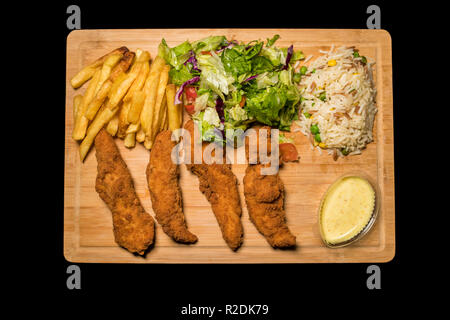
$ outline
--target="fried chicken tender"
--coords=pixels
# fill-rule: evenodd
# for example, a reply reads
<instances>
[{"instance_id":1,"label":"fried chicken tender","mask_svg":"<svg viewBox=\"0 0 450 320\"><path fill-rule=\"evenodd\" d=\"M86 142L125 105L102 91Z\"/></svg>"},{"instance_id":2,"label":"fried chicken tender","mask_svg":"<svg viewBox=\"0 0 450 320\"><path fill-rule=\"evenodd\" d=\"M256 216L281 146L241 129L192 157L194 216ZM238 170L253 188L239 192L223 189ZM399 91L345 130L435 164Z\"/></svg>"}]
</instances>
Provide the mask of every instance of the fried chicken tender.
<instances>
[{"instance_id":1,"label":"fried chicken tender","mask_svg":"<svg viewBox=\"0 0 450 320\"><path fill-rule=\"evenodd\" d=\"M221 230L224 239L227 244L232 250L236 250L241 246L243 238L243 229L240 218L242 213L239 196L237 188L237 179L231 170L231 165L223 164L192 164L186 166L190 171L198 176L199 180L199 189L206 197L210 203Z\"/></svg>"},{"instance_id":2,"label":"fried chicken tender","mask_svg":"<svg viewBox=\"0 0 450 320\"><path fill-rule=\"evenodd\" d=\"M95 188L101 198L112 212L113 220L113 229L116 243L131 252L143 255L147 249L154 241L154 219L144 210L136 193L131 175L126 164L122 158L112 137L103 128L96 137L95 144L98 171Z\"/></svg>"},{"instance_id":3,"label":"fried chicken tender","mask_svg":"<svg viewBox=\"0 0 450 320\"><path fill-rule=\"evenodd\" d=\"M192 163L185 166L193 173L198 176L199 182L199 189L206 197L210 203L221 230L223 238L229 247L234 251L238 249L241 245L243 240L243 229L241 221L242 210L240 204L240 200L237 185L238 181L231 169L231 164L216 164L218 163L208 164L205 163L197 164ZM189 130L191 134L191 153L193 161L194 127L194 123L190 121L185 124L185 129Z\"/></svg>"},{"instance_id":4,"label":"fried chicken tender","mask_svg":"<svg viewBox=\"0 0 450 320\"><path fill-rule=\"evenodd\" d=\"M261 169L265 167L269 167L271 163L262 164L257 153L258 148L261 144L266 143L268 155L271 155L270 127L264 127L260 129L268 130L267 136L267 140L260 140L259 134L257 141L258 144L253 153L248 151L249 147L248 138L246 141L246 153L248 159L255 159L256 164L249 164L247 168L243 181L244 185L244 194L250 219L257 229L266 239L271 246L275 248L284 248L296 246L296 237L291 233L286 224L286 217L284 207L284 185L279 176L278 171L274 174L268 175L261 174Z\"/></svg>"},{"instance_id":5,"label":"fried chicken tender","mask_svg":"<svg viewBox=\"0 0 450 320\"><path fill-rule=\"evenodd\" d=\"M155 213L157 222L162 226L164 232L174 240L183 243L194 243L199 239L195 235L188 231L185 221L182 206L182 195L178 180L179 178L179 166L171 160L171 153L177 142L171 140L172 133L169 129L158 133L150 155L150 161L147 167L146 173L153 209Z\"/></svg>"},{"instance_id":6,"label":"fried chicken tender","mask_svg":"<svg viewBox=\"0 0 450 320\"><path fill-rule=\"evenodd\" d=\"M296 237L292 235L287 226L286 221L284 207L284 185L278 174L270 175L261 175L261 168L266 165L258 164L248 166L243 180L244 186L244 194L250 219L260 233L264 235L270 245L275 248L281 248L296 246Z\"/></svg>"}]
</instances>

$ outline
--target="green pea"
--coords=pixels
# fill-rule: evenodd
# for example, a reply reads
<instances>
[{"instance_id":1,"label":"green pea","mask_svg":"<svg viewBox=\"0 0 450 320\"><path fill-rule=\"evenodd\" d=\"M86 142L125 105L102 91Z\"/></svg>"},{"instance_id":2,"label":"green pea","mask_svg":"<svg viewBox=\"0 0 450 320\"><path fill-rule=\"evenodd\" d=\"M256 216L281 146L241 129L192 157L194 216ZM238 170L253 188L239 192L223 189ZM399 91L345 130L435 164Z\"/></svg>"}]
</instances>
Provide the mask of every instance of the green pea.
<instances>
[{"instance_id":1,"label":"green pea","mask_svg":"<svg viewBox=\"0 0 450 320\"><path fill-rule=\"evenodd\" d=\"M364 64L368 63L367 62L367 60L365 56L362 56L361 58L361 62Z\"/></svg>"},{"instance_id":2,"label":"green pea","mask_svg":"<svg viewBox=\"0 0 450 320\"><path fill-rule=\"evenodd\" d=\"M358 51L354 51L353 55L356 59L357 58L360 56Z\"/></svg>"},{"instance_id":3,"label":"green pea","mask_svg":"<svg viewBox=\"0 0 450 320\"><path fill-rule=\"evenodd\" d=\"M304 112L304 116L307 118L310 118L311 116L311 114L307 112Z\"/></svg>"},{"instance_id":4,"label":"green pea","mask_svg":"<svg viewBox=\"0 0 450 320\"><path fill-rule=\"evenodd\" d=\"M314 68L311 73L315 73L316 71L316 69Z\"/></svg>"},{"instance_id":5,"label":"green pea","mask_svg":"<svg viewBox=\"0 0 450 320\"><path fill-rule=\"evenodd\" d=\"M342 148L341 151L341 153L345 156L349 154L349 150L345 148Z\"/></svg>"},{"instance_id":6,"label":"green pea","mask_svg":"<svg viewBox=\"0 0 450 320\"><path fill-rule=\"evenodd\" d=\"M326 99L326 92L325 91L323 92L319 95L319 99L322 101L325 101Z\"/></svg>"},{"instance_id":7,"label":"green pea","mask_svg":"<svg viewBox=\"0 0 450 320\"><path fill-rule=\"evenodd\" d=\"M307 71L307 67L306 66L302 66L300 69L300 73L303 75L305 75Z\"/></svg>"},{"instance_id":8,"label":"green pea","mask_svg":"<svg viewBox=\"0 0 450 320\"><path fill-rule=\"evenodd\" d=\"M300 73L295 73L293 77L293 81L296 83L298 83L302 80L301 79L302 74Z\"/></svg>"},{"instance_id":9,"label":"green pea","mask_svg":"<svg viewBox=\"0 0 450 320\"><path fill-rule=\"evenodd\" d=\"M319 133L316 133L314 137L315 141L320 143L321 142L321 138Z\"/></svg>"},{"instance_id":10,"label":"green pea","mask_svg":"<svg viewBox=\"0 0 450 320\"><path fill-rule=\"evenodd\" d=\"M320 131L317 125L316 124L312 124L310 128L311 133L314 134L314 135L319 133Z\"/></svg>"}]
</instances>

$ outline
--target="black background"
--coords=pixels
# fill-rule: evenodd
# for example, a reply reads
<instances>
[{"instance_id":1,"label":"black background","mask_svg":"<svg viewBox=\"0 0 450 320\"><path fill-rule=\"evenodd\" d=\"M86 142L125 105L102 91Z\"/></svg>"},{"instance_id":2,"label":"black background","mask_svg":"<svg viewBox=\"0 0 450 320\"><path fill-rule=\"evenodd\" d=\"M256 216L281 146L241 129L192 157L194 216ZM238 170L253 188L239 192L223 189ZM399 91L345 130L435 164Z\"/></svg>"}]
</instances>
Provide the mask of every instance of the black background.
<instances>
[{"instance_id":1,"label":"black background","mask_svg":"<svg viewBox=\"0 0 450 320\"><path fill-rule=\"evenodd\" d=\"M418 262L429 257L424 249L425 243L409 241L418 233L415 223L424 212L416 185L423 174L414 162L417 146L424 142L414 128L420 116L418 103L416 78L421 62L418 47L418 31L425 27L422 17L428 15L427 10L410 6L395 7L387 2L374 1L370 2L338 1L331 3L314 1L294 2L269 1L265 2L212 2L186 1L179 4L175 2L142 2L138 9L133 1L94 3L86 1L63 2L50 5L40 4L30 9L32 18L28 19L27 30L32 41L38 40L32 48L48 62L48 79L45 87L51 87L51 94L40 92L40 98L46 97L47 109L44 122L37 120L41 135L47 137L45 148L38 144L30 144L31 153L37 160L39 182L46 196L37 193L32 218L32 228L39 222L39 238L28 239L34 253L38 253L39 260L27 257L28 265L39 265L43 269L34 279L39 282L38 290L47 289L52 295L78 307L78 302L96 302L101 298L108 298L108 304L101 307L116 309L142 309L151 319L157 313L167 314L156 319L184 319L179 316L180 307L185 305L220 306L227 304L267 304L271 307L269 319L290 319L287 315L303 315L303 309L322 313L328 308L314 309L308 301L361 301L368 306L372 303L385 305L396 302L399 297L419 292L419 287L427 281ZM366 284L368 264L204 265L174 265L78 264L81 268L81 290L68 290L66 284L68 263L63 256L64 143L66 38L70 31L66 27L66 7L75 3L81 7L81 29L156 28L350 28L365 29L368 16L365 9L374 3L381 7L381 27L389 32L392 36L394 108L396 212L396 256L391 262L380 264L382 290L368 290ZM331 309L339 314L346 312L348 305L345 309Z\"/></svg>"}]
</instances>

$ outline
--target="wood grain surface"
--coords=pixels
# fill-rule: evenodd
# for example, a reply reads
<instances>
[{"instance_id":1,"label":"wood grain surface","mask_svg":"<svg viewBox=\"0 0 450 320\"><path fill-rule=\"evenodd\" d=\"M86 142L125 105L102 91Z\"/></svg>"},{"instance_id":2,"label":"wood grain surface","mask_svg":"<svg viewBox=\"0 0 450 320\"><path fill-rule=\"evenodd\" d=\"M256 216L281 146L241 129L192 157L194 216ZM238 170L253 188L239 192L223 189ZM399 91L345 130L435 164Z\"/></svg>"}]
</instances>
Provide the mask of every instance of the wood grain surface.
<instances>
[{"instance_id":1,"label":"wood grain surface","mask_svg":"<svg viewBox=\"0 0 450 320\"><path fill-rule=\"evenodd\" d=\"M395 256L393 117L391 37L385 30L265 29L135 29L130 30L77 30L70 33L67 39L65 146L64 219L64 257L72 262L113 263L317 263L388 262ZM80 162L77 142L71 139L73 124L73 96L84 92L86 85L76 90L71 87L70 80L82 67L113 49L124 45L133 51L139 48L149 51L155 58L161 38L165 38L169 46L174 46L186 40L192 41L211 35L224 35L228 38L246 41L270 38L275 34L281 35L276 46L283 47L293 44L295 49L317 56L319 49L327 50L331 45L353 45L360 49L361 54L376 60L374 71L377 90L377 103L378 111L374 128L374 140L361 155L342 158L335 161L325 152L311 151L308 139L299 132L291 134L301 157L299 163L288 163L281 168L280 175L285 185L286 194L285 205L288 226L297 239L297 248L292 250L274 250L250 222L244 199L242 182L246 165L233 165L233 170L238 179L243 215L244 239L243 246L236 252L232 252L224 242L219 227L209 204L198 188L198 179L182 165L180 182L183 195L184 211L189 229L198 236L199 241L193 245L176 244L157 225L155 245L145 257L135 256L117 245L114 240L111 213L95 191L96 166L95 151L91 149L84 163ZM362 239L351 246L335 249L327 248L320 239L317 211L321 197L327 188L337 177L351 171L358 171L370 176L380 185L382 205L378 219L370 232ZM115 139L120 151L132 174L137 192L146 211L153 215L145 174L150 152L138 143L134 149L125 148L121 139ZM183 120L189 119L186 113Z\"/></svg>"}]
</instances>

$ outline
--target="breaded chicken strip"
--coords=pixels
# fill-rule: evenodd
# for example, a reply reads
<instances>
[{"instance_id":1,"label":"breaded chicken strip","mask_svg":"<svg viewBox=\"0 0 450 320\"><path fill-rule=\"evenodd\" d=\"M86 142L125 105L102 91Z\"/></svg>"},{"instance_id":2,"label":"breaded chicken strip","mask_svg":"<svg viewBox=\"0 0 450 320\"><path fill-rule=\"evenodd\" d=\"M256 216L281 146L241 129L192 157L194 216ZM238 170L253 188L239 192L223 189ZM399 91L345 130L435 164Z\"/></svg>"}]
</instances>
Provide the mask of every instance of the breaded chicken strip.
<instances>
[{"instance_id":1,"label":"breaded chicken strip","mask_svg":"<svg viewBox=\"0 0 450 320\"><path fill-rule=\"evenodd\" d=\"M244 193L249 214L251 220L261 234L264 235L268 242L272 247L279 248L291 247L296 245L296 238L289 230L286 224L284 206L284 186L278 174L270 175L261 175L261 169L264 165L260 164L248 165L243 181L244 185Z\"/></svg>"},{"instance_id":2,"label":"breaded chicken strip","mask_svg":"<svg viewBox=\"0 0 450 320\"><path fill-rule=\"evenodd\" d=\"M243 234L243 230L240 218L242 213L240 205L240 201L237 186L237 179L231 170L231 165L223 164L192 164L186 165L189 170L198 176L199 180L199 189L206 197L210 203L221 230L224 239L228 246L233 250L237 250L242 243Z\"/></svg>"},{"instance_id":3,"label":"breaded chicken strip","mask_svg":"<svg viewBox=\"0 0 450 320\"><path fill-rule=\"evenodd\" d=\"M95 187L100 197L106 204L112 212L114 233L116 243L131 252L143 255L148 247L153 243L154 237L154 220L143 208L138 197L137 197L131 175L126 164L122 158L112 137L103 128L96 137L95 142L96 156L98 164L97 168L98 170Z\"/></svg>"},{"instance_id":4,"label":"breaded chicken strip","mask_svg":"<svg viewBox=\"0 0 450 320\"><path fill-rule=\"evenodd\" d=\"M231 164L208 164L204 163L198 164L193 164L194 148L194 133L195 128L192 120L186 123L185 127L191 134L191 149L192 163L185 165L189 170L198 176L199 180L199 189L206 197L210 203L221 230L224 239L227 244L232 250L236 250L241 246L243 239L243 229L241 221L242 210L240 204L240 200L237 185L238 181L231 169Z\"/></svg>"},{"instance_id":5,"label":"breaded chicken strip","mask_svg":"<svg viewBox=\"0 0 450 320\"><path fill-rule=\"evenodd\" d=\"M171 160L171 155L172 149L176 146L176 141L171 141L172 132L168 130L159 133L156 138L154 145L151 151L149 163L146 170L147 180L153 208L158 222L162 227L164 232L174 240L183 243L193 243L197 241L197 236L188 231L185 221L182 206L182 198L181 189L178 182L179 176L179 166Z\"/></svg>"},{"instance_id":6,"label":"breaded chicken strip","mask_svg":"<svg viewBox=\"0 0 450 320\"><path fill-rule=\"evenodd\" d=\"M264 127L260 129L267 130L267 138L257 136L257 146L250 151L249 147L248 138L246 141L246 154L250 162L255 161L255 164L249 164L247 168L243 181L244 185L244 193L249 214L251 220L261 234L264 235L269 244L275 248L284 248L296 246L296 238L289 230L286 224L286 217L284 207L284 184L280 178L277 170L275 174L267 175L261 174L261 169L265 167L268 168L271 163L261 164L258 153L259 147L266 143L268 156L271 156L271 140L270 127Z\"/></svg>"}]
</instances>

